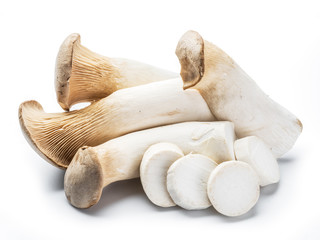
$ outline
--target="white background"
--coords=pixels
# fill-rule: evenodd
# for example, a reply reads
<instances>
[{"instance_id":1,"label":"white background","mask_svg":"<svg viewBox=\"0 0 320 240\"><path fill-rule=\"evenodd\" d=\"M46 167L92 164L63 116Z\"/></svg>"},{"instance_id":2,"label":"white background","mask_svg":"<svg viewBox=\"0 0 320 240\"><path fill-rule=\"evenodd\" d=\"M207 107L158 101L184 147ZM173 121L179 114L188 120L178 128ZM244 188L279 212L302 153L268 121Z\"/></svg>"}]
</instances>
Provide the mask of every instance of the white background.
<instances>
[{"instance_id":1,"label":"white background","mask_svg":"<svg viewBox=\"0 0 320 240\"><path fill-rule=\"evenodd\" d=\"M0 214L0 239L175 239L274 239L320 239L320 171L319 144L320 96L320 6L314 1L161 1L157 2L149 1L29 1L0 1L0 61L1 101ZM107 56L131 58L178 72L181 68L174 53L177 42L183 33L190 29L196 30L206 39L221 47L254 79L264 91L299 117L304 126L303 132L292 150L280 159L281 180L279 184L263 188L257 205L247 215L237 218L224 217L211 208L201 211L188 211L178 208L162 209L151 204L146 197L138 180L115 183L105 189L100 202L88 210L78 210L70 205L64 195L63 184L64 172L52 166L39 157L26 142L21 133L17 115L18 107L21 102L32 99L39 101L47 112L61 112L60 106L56 102L53 82L55 58L61 42L72 32L81 33L83 45L94 51Z\"/></svg>"}]
</instances>

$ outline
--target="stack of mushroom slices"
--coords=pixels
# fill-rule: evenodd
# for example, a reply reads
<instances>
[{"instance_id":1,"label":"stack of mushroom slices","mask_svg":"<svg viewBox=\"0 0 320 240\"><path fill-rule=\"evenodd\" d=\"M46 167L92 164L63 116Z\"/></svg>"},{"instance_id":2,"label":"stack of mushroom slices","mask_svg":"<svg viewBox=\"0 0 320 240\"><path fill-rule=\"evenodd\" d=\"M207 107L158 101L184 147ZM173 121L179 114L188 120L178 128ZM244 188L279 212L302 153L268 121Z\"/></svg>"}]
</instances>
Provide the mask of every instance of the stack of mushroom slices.
<instances>
[{"instance_id":1,"label":"stack of mushroom slices","mask_svg":"<svg viewBox=\"0 0 320 240\"><path fill-rule=\"evenodd\" d=\"M256 203L259 197L260 190L260 186L265 186L279 181L279 169L277 161L268 148L259 138L253 136L240 139L235 141L234 150L237 160L232 159L230 155L224 155L230 159L222 162L219 158L219 148L216 147L217 142L212 141L206 143L209 148L216 149L216 156L212 155L209 158L205 149L199 153L190 153L185 156L183 152L177 145L170 143L158 143L151 146L144 154L140 167L140 176L143 188L150 201L159 206L164 207L169 207L177 205L188 210L193 210L206 209L212 205L218 212L227 216L239 216L249 211ZM228 150L233 151L233 142L231 138L226 139L231 136L220 136L220 141L225 143ZM232 126L226 122L226 126L232 130ZM217 135L211 133L213 138Z\"/></svg>"},{"instance_id":2,"label":"stack of mushroom slices","mask_svg":"<svg viewBox=\"0 0 320 240\"><path fill-rule=\"evenodd\" d=\"M140 177L145 193L154 204L165 208L176 205L189 210L204 209L212 206L219 212L227 216L238 216L247 212L256 204L259 197L260 187L279 182L280 177L277 159L291 149L302 131L302 124L294 115L268 97L246 73L223 51L211 43L204 40L197 32L187 31L178 42L176 53L181 65L181 75L128 59L110 58L94 53L81 44L79 34L72 34L62 43L56 60L55 84L58 103L67 112L55 113L46 113L38 102L33 100L22 103L19 108L19 117L21 128L28 142L40 156L55 166L66 170L64 182L65 193L70 203L77 208L87 208L99 202L103 188L113 182ZM92 104L79 110L69 111L73 105L81 102L92 102Z\"/></svg>"}]
</instances>

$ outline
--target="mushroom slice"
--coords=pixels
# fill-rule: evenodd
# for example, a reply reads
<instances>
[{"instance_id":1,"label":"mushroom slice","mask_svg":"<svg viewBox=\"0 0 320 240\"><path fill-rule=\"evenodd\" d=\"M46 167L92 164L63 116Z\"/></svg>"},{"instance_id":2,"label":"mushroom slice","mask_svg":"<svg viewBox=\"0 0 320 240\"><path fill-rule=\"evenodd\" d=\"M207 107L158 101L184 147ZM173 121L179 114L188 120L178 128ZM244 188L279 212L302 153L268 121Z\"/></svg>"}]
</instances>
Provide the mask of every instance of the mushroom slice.
<instances>
[{"instance_id":1,"label":"mushroom slice","mask_svg":"<svg viewBox=\"0 0 320 240\"><path fill-rule=\"evenodd\" d=\"M155 67L150 65L127 59L117 58L111 58L100 55L89 50L80 43L80 34L74 33L67 37L61 45L56 59L55 76L55 84L57 100L61 107L65 110L69 110L72 105L81 102L96 101L109 95L115 91L124 88L136 86L152 82L178 77L178 74Z\"/></svg>"},{"instance_id":2,"label":"mushroom slice","mask_svg":"<svg viewBox=\"0 0 320 240\"><path fill-rule=\"evenodd\" d=\"M278 182L280 178L279 167L276 159L273 155L268 147L264 144L262 140L254 136L249 136L235 141L234 147L236 158L237 160L242 161L247 163L255 170L259 177L260 181L260 186L266 186L266 185Z\"/></svg>"},{"instance_id":3,"label":"mushroom slice","mask_svg":"<svg viewBox=\"0 0 320 240\"><path fill-rule=\"evenodd\" d=\"M162 142L155 144L148 148L143 157L140 167L140 177L143 188L150 201L156 205L162 207L168 207L175 206L175 204L172 200L167 190L167 172L172 163L178 159L184 156L182 151L176 144Z\"/></svg>"},{"instance_id":4,"label":"mushroom slice","mask_svg":"<svg viewBox=\"0 0 320 240\"><path fill-rule=\"evenodd\" d=\"M77 152L66 171L64 183L66 196L72 205L79 208L87 208L99 201L101 194L103 188L113 182L135 178L139 177L139 168L144 154L151 145L161 142L169 142L178 146L185 155L191 152L202 154L216 160L218 162L226 161L234 158L234 152L233 148L234 138L233 123L229 122L185 122L138 131L113 139L95 147L81 147ZM96 174L91 174L93 170ZM89 182L94 183L89 186Z\"/></svg>"},{"instance_id":5,"label":"mushroom slice","mask_svg":"<svg viewBox=\"0 0 320 240\"><path fill-rule=\"evenodd\" d=\"M178 56L181 66L181 73L184 83L184 89L193 88L198 90L205 100L214 116L219 120L230 121L234 123L237 137L242 138L248 136L257 136L269 147L276 158L280 157L292 147L302 131L302 125L298 118L286 109L268 97L248 75L224 52L219 48L211 43L206 41L195 31L189 31L181 37L176 49L176 55Z\"/></svg>"},{"instance_id":6,"label":"mushroom slice","mask_svg":"<svg viewBox=\"0 0 320 240\"><path fill-rule=\"evenodd\" d=\"M224 162L217 166L211 174L208 181L207 190L208 196L214 208L219 212L224 215L232 217L239 216L248 212L256 203L259 197L260 192L259 183L259 178L253 168L245 162L235 161L230 161L228 162Z\"/></svg>"},{"instance_id":7,"label":"mushroom slice","mask_svg":"<svg viewBox=\"0 0 320 240\"><path fill-rule=\"evenodd\" d=\"M217 163L212 159L200 154L188 154L175 162L171 165L168 171L167 178L167 188L170 195L174 202L181 207L188 210L195 210L204 209L210 207L211 205L207 195L207 182L211 172L214 170L217 165Z\"/></svg>"},{"instance_id":8,"label":"mushroom slice","mask_svg":"<svg viewBox=\"0 0 320 240\"><path fill-rule=\"evenodd\" d=\"M83 109L68 112L58 113L48 113L44 112L41 105L35 101L28 101L21 104L19 110L19 118L21 127L28 141L40 154L44 158L56 166L63 168L67 167L79 148L83 146L96 146L109 140L131 132L154 127L188 121L212 121L214 118L206 103L197 90L192 90L184 91L182 88L182 80L178 78L138 86L119 90L109 96L98 101Z\"/></svg>"}]
</instances>

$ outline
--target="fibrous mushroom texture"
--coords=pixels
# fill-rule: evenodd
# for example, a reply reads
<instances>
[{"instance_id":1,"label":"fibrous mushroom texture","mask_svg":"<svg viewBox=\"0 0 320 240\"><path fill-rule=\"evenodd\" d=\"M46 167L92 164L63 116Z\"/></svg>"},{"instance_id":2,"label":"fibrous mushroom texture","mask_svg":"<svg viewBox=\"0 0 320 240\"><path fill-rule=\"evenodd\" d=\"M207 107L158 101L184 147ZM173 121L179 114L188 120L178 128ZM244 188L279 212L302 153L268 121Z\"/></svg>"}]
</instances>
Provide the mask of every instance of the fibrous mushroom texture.
<instances>
[{"instance_id":1,"label":"fibrous mushroom texture","mask_svg":"<svg viewBox=\"0 0 320 240\"><path fill-rule=\"evenodd\" d=\"M83 146L95 146L103 143L113 138L135 131L158 126L188 121L212 121L214 118L205 102L197 90L183 91L181 79L172 79L120 90L103 99L100 100L83 109L69 112L59 113L45 113L40 104L35 101L28 101L21 104L19 110L19 116L21 127L28 141L40 154L43 157L51 163L59 167L66 168L79 148Z\"/></svg>"},{"instance_id":2,"label":"fibrous mushroom texture","mask_svg":"<svg viewBox=\"0 0 320 240\"><path fill-rule=\"evenodd\" d=\"M181 63L181 73L184 83L184 89L190 88L194 88L198 90L204 98L214 116L219 120L232 121L235 125L235 129L237 137L242 138L248 136L256 136L263 140L271 150L275 157L280 157L292 147L302 130L302 124L295 116L286 109L268 97L248 75L222 50L211 43L202 39L198 33L193 31L189 31L182 36L177 46L176 53Z\"/></svg>"},{"instance_id":3,"label":"fibrous mushroom texture","mask_svg":"<svg viewBox=\"0 0 320 240\"><path fill-rule=\"evenodd\" d=\"M110 140L105 143L95 147L84 147L80 148L67 169L65 176L65 189L66 195L73 206L80 208L87 208L97 202L101 196L102 188L115 181L125 180L139 177L139 168L144 154L151 145L161 142L169 142L178 146L184 154L192 153L199 153L221 162L234 159L234 152L233 145L235 138L233 124L229 122L184 122L135 132ZM91 174L92 171L100 174ZM87 189L89 184L91 189Z\"/></svg>"},{"instance_id":4,"label":"fibrous mushroom texture","mask_svg":"<svg viewBox=\"0 0 320 240\"><path fill-rule=\"evenodd\" d=\"M63 109L68 110L74 103L95 101L105 97L117 90L124 88L136 86L152 82L178 77L178 74L155 67L150 65L127 59L115 58L111 58L100 55L89 50L80 43L80 35L75 33L67 37L60 47L56 60L55 79L55 85L58 102Z\"/></svg>"}]
</instances>

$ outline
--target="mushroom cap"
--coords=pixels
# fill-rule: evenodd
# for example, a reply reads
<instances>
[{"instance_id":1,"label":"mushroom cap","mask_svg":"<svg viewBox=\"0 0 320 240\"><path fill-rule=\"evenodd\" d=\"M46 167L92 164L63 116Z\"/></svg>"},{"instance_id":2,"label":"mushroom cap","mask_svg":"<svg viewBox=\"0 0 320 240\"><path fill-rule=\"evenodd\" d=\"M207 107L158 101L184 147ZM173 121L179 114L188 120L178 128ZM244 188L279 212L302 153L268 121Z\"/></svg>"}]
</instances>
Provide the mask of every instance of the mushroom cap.
<instances>
[{"instance_id":1,"label":"mushroom cap","mask_svg":"<svg viewBox=\"0 0 320 240\"><path fill-rule=\"evenodd\" d=\"M73 33L68 36L61 45L56 59L55 74L55 86L57 98L58 102L63 109L68 111L70 107L67 102L67 101L69 94L69 79L71 75L72 67L73 48L76 41L80 41L80 35L77 33Z\"/></svg>"},{"instance_id":2,"label":"mushroom cap","mask_svg":"<svg viewBox=\"0 0 320 240\"><path fill-rule=\"evenodd\" d=\"M180 62L181 70L180 74L182 78L184 83L183 88L186 89L191 87L197 84L201 79L204 73L205 68L204 61L204 40L198 32L190 30L185 33L181 38L178 43L175 52Z\"/></svg>"},{"instance_id":3,"label":"mushroom cap","mask_svg":"<svg viewBox=\"0 0 320 240\"><path fill-rule=\"evenodd\" d=\"M29 144L40 156L51 164L59 168L64 169L68 166L64 165L54 161L48 156L40 150L34 141L32 136L26 124L25 119L25 117L30 114L25 112L35 111L36 112L43 112L43 108L40 103L34 100L30 100L24 102L20 104L18 112L19 121L23 135Z\"/></svg>"},{"instance_id":4,"label":"mushroom cap","mask_svg":"<svg viewBox=\"0 0 320 240\"><path fill-rule=\"evenodd\" d=\"M92 148L86 146L80 148L74 157L66 171L64 179L64 188L66 196L70 203L74 206L78 208L88 208L97 203L101 196L103 188L103 172L100 163L96 154Z\"/></svg>"}]
</instances>

